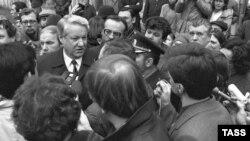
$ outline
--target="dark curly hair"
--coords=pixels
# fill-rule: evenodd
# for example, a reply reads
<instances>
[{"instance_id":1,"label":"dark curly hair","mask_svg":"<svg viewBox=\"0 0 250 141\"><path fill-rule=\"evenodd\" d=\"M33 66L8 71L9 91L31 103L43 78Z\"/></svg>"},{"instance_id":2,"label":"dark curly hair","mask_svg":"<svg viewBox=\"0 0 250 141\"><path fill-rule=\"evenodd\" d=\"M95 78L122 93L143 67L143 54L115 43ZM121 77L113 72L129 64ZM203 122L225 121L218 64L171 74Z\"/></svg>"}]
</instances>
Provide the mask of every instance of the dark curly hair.
<instances>
[{"instance_id":1,"label":"dark curly hair","mask_svg":"<svg viewBox=\"0 0 250 141\"><path fill-rule=\"evenodd\" d=\"M222 10L226 10L229 2L229 0L224 0L224 5L222 9ZM212 4L212 8L215 9L215 0L213 0Z\"/></svg>"},{"instance_id":2,"label":"dark curly hair","mask_svg":"<svg viewBox=\"0 0 250 141\"><path fill-rule=\"evenodd\" d=\"M10 99L14 96L15 92L20 86L24 82L25 78L30 71L31 74L35 74L36 58L35 50L30 46L29 45L25 45L19 42L12 42L14 43L9 43L0 45L0 94L5 98Z\"/></svg>"},{"instance_id":3,"label":"dark curly hair","mask_svg":"<svg viewBox=\"0 0 250 141\"><path fill-rule=\"evenodd\" d=\"M240 46L246 43L247 42L237 37L233 37L235 38L228 39L222 46L222 48L227 48L225 49L231 50L236 46Z\"/></svg>"},{"instance_id":4,"label":"dark curly hair","mask_svg":"<svg viewBox=\"0 0 250 141\"><path fill-rule=\"evenodd\" d=\"M153 16L155 17L151 17L147 19L145 24L146 30L149 29L158 30L162 30L163 32L162 39L164 40L166 39L168 35L172 33L171 28L169 22L165 19L161 17L157 16Z\"/></svg>"},{"instance_id":5,"label":"dark curly hair","mask_svg":"<svg viewBox=\"0 0 250 141\"><path fill-rule=\"evenodd\" d=\"M17 91L14 97L14 109L12 114L17 131L22 135L29 141L62 141L68 134L76 129L80 115L80 104L75 100L76 94L73 90L66 85L63 79L59 77L46 74L40 78L34 77L29 78Z\"/></svg>"},{"instance_id":6,"label":"dark curly hair","mask_svg":"<svg viewBox=\"0 0 250 141\"><path fill-rule=\"evenodd\" d=\"M250 70L250 44L248 43L249 44L244 44L240 46L235 46L232 50L233 55L232 60L233 67L235 72L239 74L242 74L243 75L249 72Z\"/></svg>"},{"instance_id":7,"label":"dark curly hair","mask_svg":"<svg viewBox=\"0 0 250 141\"><path fill-rule=\"evenodd\" d=\"M2 28L6 30L7 33L10 38L14 37L16 35L17 31L16 27L12 24L12 22L7 19L6 19L2 17L0 19L0 29L2 29Z\"/></svg>"}]
</instances>

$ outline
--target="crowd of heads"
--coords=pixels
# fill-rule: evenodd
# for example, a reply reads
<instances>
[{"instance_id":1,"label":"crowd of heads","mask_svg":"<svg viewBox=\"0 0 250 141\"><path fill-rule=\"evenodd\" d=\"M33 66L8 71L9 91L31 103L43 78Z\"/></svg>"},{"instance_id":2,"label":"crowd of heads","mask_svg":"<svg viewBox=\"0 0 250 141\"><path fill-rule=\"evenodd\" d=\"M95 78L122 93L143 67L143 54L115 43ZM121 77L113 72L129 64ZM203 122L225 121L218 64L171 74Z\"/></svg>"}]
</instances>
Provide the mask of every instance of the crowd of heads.
<instances>
[{"instance_id":1,"label":"crowd of heads","mask_svg":"<svg viewBox=\"0 0 250 141\"><path fill-rule=\"evenodd\" d=\"M43 9L40 13L20 2L13 2L11 9L11 13L14 23L5 13L6 9L0 7L0 96L14 101L13 112L12 114L17 132L29 141L62 141L77 128L81 112L81 106L77 99L77 93L68 86L63 78L48 74L37 77L37 58L46 58L50 53L62 51L62 56L75 60L82 60L89 49L98 47L98 54L93 62L86 71L83 81L85 91L92 101L98 105L111 123L114 116L128 120L148 101L152 98L153 87L146 82L146 76L157 70L171 86L173 94L179 97L181 102L187 98L198 101L213 97L213 89L217 86L220 90L225 90L232 75L247 75L250 70L250 43L237 38L228 39L226 33L229 27L224 22L218 21L210 23L207 19L197 18L187 22L189 30L185 33L176 33L172 32L170 23L164 17L152 16L145 21L145 32L141 32L135 27L136 15L133 9L126 7L121 8L118 13L114 15L114 8L105 6L100 9L96 16L89 19L73 14L67 14L62 17L58 15L51 9ZM215 10L225 10L228 4L228 0L214 0L211 7ZM30 42L38 41L39 47L33 47ZM84 5L90 1L79 1ZM177 111L176 103L172 103Z\"/></svg>"}]
</instances>

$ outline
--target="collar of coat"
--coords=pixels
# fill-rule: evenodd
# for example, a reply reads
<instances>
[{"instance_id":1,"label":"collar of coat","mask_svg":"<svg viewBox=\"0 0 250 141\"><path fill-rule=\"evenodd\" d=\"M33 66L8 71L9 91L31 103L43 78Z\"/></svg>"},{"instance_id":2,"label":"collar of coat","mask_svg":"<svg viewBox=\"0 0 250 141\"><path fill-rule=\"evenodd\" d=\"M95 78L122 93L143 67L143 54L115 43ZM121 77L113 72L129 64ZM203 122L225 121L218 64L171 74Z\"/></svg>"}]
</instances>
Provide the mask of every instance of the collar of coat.
<instances>
[{"instance_id":1,"label":"collar of coat","mask_svg":"<svg viewBox=\"0 0 250 141\"><path fill-rule=\"evenodd\" d=\"M199 114L210 110L215 109L219 106L220 106L220 103L216 101L214 97L211 97L211 98L203 102L197 103L194 104L189 106L184 110L180 113L176 121L174 122L176 123L173 123L171 128L169 132L171 134L174 130L179 128L181 126L187 121L195 116Z\"/></svg>"},{"instance_id":2,"label":"collar of coat","mask_svg":"<svg viewBox=\"0 0 250 141\"><path fill-rule=\"evenodd\" d=\"M106 141L111 140L121 139L121 137L125 135L130 133L130 132L134 130L141 125L149 120L153 114L157 109L157 103L155 98L153 97L135 112L121 128L107 136L104 140Z\"/></svg>"},{"instance_id":3,"label":"collar of coat","mask_svg":"<svg viewBox=\"0 0 250 141\"><path fill-rule=\"evenodd\" d=\"M63 65L65 65L63 54L63 49L62 47L59 51L55 52L57 57L53 58L56 59L54 62L53 66L54 68L59 67ZM87 48L82 58L82 64L80 65L85 65L90 66L93 62L94 61L90 58L89 57L88 55L89 49Z\"/></svg>"}]
</instances>

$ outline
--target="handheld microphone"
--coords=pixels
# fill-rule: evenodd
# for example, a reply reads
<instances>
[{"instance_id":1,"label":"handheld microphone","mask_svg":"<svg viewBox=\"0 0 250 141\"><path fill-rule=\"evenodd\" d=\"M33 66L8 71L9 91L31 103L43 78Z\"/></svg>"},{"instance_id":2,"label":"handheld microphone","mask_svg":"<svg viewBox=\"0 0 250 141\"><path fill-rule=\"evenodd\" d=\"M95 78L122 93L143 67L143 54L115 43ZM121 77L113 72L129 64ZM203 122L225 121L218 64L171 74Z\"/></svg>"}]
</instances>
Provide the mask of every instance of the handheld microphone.
<instances>
[{"instance_id":1,"label":"handheld microphone","mask_svg":"<svg viewBox=\"0 0 250 141\"><path fill-rule=\"evenodd\" d=\"M72 72L66 71L62 74L63 79L65 80L66 84L70 86L70 84L71 86L74 80L75 82L77 75L77 74Z\"/></svg>"},{"instance_id":2,"label":"handheld microphone","mask_svg":"<svg viewBox=\"0 0 250 141\"><path fill-rule=\"evenodd\" d=\"M237 87L235 84L231 84L228 86L228 90L230 93L231 94L235 95L238 99L242 101L246 101L247 99Z\"/></svg>"},{"instance_id":3,"label":"handheld microphone","mask_svg":"<svg viewBox=\"0 0 250 141\"><path fill-rule=\"evenodd\" d=\"M71 87L79 96L82 92L82 85L80 81L76 80L75 79L72 83Z\"/></svg>"},{"instance_id":4,"label":"handheld microphone","mask_svg":"<svg viewBox=\"0 0 250 141\"><path fill-rule=\"evenodd\" d=\"M65 71L64 73L63 71L62 77L65 81L66 79L69 75L69 71Z\"/></svg>"},{"instance_id":5,"label":"handheld microphone","mask_svg":"<svg viewBox=\"0 0 250 141\"><path fill-rule=\"evenodd\" d=\"M227 100L233 103L235 103L235 102L231 100L230 96L229 96L221 91L216 87L211 91L221 96Z\"/></svg>"}]
</instances>

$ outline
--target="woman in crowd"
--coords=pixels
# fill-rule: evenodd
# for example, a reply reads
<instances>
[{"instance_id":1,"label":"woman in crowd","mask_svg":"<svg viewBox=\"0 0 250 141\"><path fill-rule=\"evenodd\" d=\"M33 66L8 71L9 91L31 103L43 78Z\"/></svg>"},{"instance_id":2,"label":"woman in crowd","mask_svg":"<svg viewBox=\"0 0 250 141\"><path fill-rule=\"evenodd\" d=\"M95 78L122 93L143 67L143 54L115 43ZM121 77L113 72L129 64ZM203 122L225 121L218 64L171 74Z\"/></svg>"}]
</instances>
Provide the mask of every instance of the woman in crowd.
<instances>
[{"instance_id":1,"label":"woman in crowd","mask_svg":"<svg viewBox=\"0 0 250 141\"><path fill-rule=\"evenodd\" d=\"M90 47L96 46L100 45L102 36L101 33L104 27L104 22L103 18L99 16L96 16L92 18L89 21L89 26L88 39L88 43Z\"/></svg>"},{"instance_id":2,"label":"woman in crowd","mask_svg":"<svg viewBox=\"0 0 250 141\"><path fill-rule=\"evenodd\" d=\"M212 4L213 10L212 14L210 18L210 22L217 21L222 21L228 25L229 26L227 27L231 27L233 16L233 10L231 9L227 9L228 1L230 0L214 0ZM227 32L227 34L228 36L230 32L230 28L229 28Z\"/></svg>"},{"instance_id":3,"label":"woman in crowd","mask_svg":"<svg viewBox=\"0 0 250 141\"><path fill-rule=\"evenodd\" d=\"M223 33L224 32L221 32L217 30L213 31L215 32L212 32L210 40L206 47L207 48L215 51L219 51L220 50L222 45L226 42L226 39Z\"/></svg>"},{"instance_id":4,"label":"woman in crowd","mask_svg":"<svg viewBox=\"0 0 250 141\"><path fill-rule=\"evenodd\" d=\"M177 21L178 16L174 9L175 7L176 0L169 0L169 3L163 5L161 9L160 17L162 17L166 19L169 23L171 25L171 29L173 33L175 33Z\"/></svg>"},{"instance_id":5,"label":"woman in crowd","mask_svg":"<svg viewBox=\"0 0 250 141\"><path fill-rule=\"evenodd\" d=\"M42 48L40 52L40 55L42 55L50 53L58 50L59 48L60 50L60 42L58 37L59 33L59 32L56 26L48 26L43 29L42 30L40 33L40 38L41 48Z\"/></svg>"}]
</instances>

